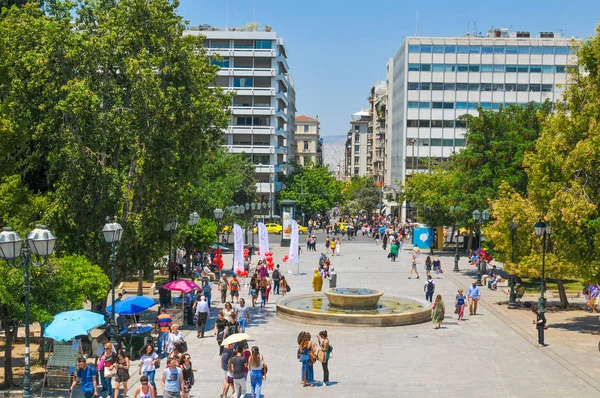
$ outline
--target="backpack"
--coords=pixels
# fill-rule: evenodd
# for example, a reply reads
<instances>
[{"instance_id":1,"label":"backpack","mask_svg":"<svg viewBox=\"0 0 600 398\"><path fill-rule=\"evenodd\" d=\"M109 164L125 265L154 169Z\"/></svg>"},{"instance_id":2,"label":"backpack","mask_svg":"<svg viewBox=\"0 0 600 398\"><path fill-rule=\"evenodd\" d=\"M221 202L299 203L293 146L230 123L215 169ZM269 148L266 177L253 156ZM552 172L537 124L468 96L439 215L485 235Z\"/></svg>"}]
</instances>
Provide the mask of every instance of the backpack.
<instances>
[{"instance_id":1,"label":"backpack","mask_svg":"<svg viewBox=\"0 0 600 398\"><path fill-rule=\"evenodd\" d=\"M265 293L267 289L265 288L267 287L262 286L264 287L260 287L260 291L261 293Z\"/></svg>"},{"instance_id":2,"label":"backpack","mask_svg":"<svg viewBox=\"0 0 600 398\"><path fill-rule=\"evenodd\" d=\"M280 279L279 270L275 269L273 272L273 276L272 274L273 279Z\"/></svg>"},{"instance_id":3,"label":"backpack","mask_svg":"<svg viewBox=\"0 0 600 398\"><path fill-rule=\"evenodd\" d=\"M210 294L211 292L211 287L209 283L208 283L203 286L203 291L204 295Z\"/></svg>"},{"instance_id":4,"label":"backpack","mask_svg":"<svg viewBox=\"0 0 600 398\"><path fill-rule=\"evenodd\" d=\"M426 289L428 293L432 293L434 289L434 284L433 280L428 280Z\"/></svg>"}]
</instances>

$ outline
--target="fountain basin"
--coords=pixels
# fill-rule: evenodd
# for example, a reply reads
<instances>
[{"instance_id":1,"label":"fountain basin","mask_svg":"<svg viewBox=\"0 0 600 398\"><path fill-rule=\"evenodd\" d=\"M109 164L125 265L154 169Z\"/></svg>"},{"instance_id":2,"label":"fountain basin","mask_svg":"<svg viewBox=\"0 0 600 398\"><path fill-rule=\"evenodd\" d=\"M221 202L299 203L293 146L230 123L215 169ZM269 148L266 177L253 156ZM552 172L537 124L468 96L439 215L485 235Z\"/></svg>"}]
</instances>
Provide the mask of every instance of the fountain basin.
<instances>
[{"instance_id":1,"label":"fountain basin","mask_svg":"<svg viewBox=\"0 0 600 398\"><path fill-rule=\"evenodd\" d=\"M384 292L375 289L353 288L332 288L324 291L324 293L327 297L331 306L340 308L351 309L375 309L383 293Z\"/></svg>"}]
</instances>

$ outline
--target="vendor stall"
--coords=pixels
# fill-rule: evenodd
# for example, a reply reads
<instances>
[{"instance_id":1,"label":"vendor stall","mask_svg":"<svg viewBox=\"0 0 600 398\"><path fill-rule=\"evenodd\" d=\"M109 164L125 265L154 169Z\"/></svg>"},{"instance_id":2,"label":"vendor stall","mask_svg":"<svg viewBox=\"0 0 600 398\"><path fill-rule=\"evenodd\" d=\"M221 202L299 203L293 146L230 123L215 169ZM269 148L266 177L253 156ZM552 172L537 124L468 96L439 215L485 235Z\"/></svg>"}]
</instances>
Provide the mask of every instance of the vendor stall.
<instances>
[{"instance_id":1,"label":"vendor stall","mask_svg":"<svg viewBox=\"0 0 600 398\"><path fill-rule=\"evenodd\" d=\"M126 324L119 328L118 335L118 339L123 345L125 350L129 355L130 359L137 358L142 347L148 344L153 344L154 340L152 335L153 327L151 323L146 324L142 322L137 322L137 315L142 313L157 304L154 299L142 296L133 296L115 303L115 312L121 316L126 316L130 319ZM110 305L106 311L111 312L112 308Z\"/></svg>"}]
</instances>

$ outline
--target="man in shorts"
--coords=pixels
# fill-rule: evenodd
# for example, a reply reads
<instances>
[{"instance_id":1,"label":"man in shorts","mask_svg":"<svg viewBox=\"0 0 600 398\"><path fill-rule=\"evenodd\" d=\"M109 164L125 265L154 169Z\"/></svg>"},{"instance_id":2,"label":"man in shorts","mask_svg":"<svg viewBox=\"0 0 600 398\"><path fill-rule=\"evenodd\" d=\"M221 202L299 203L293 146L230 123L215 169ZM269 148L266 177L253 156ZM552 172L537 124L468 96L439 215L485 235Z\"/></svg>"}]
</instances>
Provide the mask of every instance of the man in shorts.
<instances>
[{"instance_id":1,"label":"man in shorts","mask_svg":"<svg viewBox=\"0 0 600 398\"><path fill-rule=\"evenodd\" d=\"M239 292L240 284L237 278L237 275L234 274L232 279L230 280L229 285L229 291L230 289L232 303L239 303Z\"/></svg>"}]
</instances>

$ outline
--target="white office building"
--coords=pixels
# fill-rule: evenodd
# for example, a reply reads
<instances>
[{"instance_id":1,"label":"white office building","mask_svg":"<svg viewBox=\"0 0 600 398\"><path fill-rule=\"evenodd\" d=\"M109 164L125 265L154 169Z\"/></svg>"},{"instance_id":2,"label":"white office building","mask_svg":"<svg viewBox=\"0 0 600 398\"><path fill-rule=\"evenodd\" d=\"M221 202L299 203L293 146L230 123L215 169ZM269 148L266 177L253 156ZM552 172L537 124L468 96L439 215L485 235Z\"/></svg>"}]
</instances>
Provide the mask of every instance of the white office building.
<instances>
[{"instance_id":1,"label":"white office building","mask_svg":"<svg viewBox=\"0 0 600 398\"><path fill-rule=\"evenodd\" d=\"M566 67L573 63L572 49L578 43L572 39L561 38L555 33L542 33L533 38L528 32L509 33L507 29L491 30L486 36L440 37L407 37L388 64L388 135L390 139L390 179L386 182L395 188L414 172L424 171L433 165L446 159L452 154L465 146L465 128L457 119L461 114L476 114L479 104L485 109L496 110L509 104L525 104L531 101L542 102L548 99L554 103L559 97L567 80Z\"/></svg>"},{"instance_id":2,"label":"white office building","mask_svg":"<svg viewBox=\"0 0 600 398\"><path fill-rule=\"evenodd\" d=\"M186 30L185 34L201 35L205 37L204 44L208 51L208 56L217 55L222 59L212 59L213 63L220 66L216 85L235 93L231 108L231 120L225 135L226 146L231 153L245 153L256 166L257 186L260 201L271 203L271 216L275 211L275 199L282 186L281 182L290 161L294 161L295 151L295 95L294 82L289 72L286 49L282 40L275 32L267 31L236 29L221 30L204 25L199 28Z\"/></svg>"}]
</instances>

